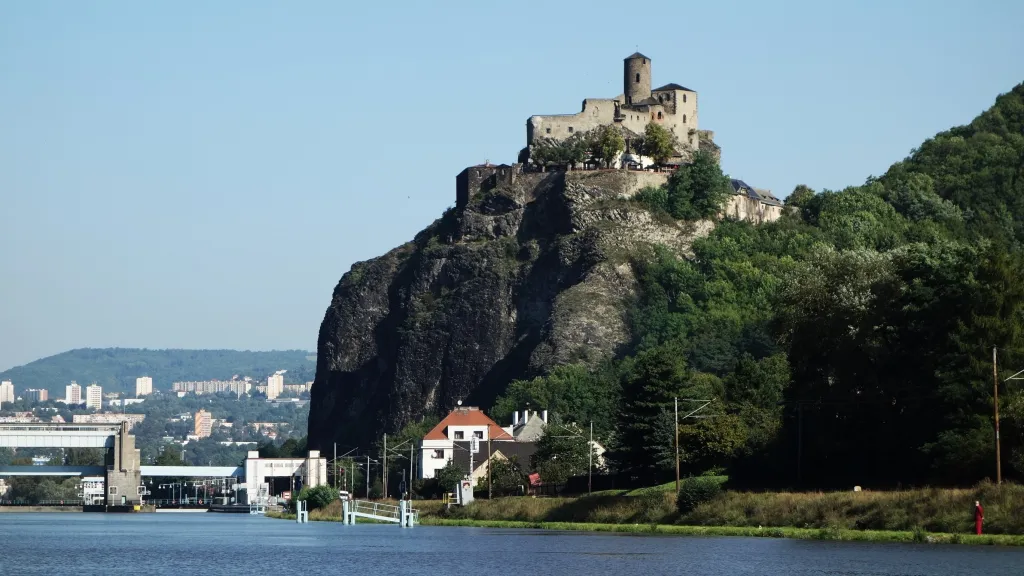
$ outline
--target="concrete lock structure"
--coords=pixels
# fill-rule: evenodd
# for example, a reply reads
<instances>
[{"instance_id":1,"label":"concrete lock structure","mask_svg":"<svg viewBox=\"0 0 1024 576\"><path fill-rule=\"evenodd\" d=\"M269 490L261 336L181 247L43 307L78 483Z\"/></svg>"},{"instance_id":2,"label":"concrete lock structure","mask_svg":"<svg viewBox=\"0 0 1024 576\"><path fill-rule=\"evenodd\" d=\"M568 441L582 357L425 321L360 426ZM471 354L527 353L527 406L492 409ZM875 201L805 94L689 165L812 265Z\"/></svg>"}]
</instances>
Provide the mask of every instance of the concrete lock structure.
<instances>
[{"instance_id":1,"label":"concrete lock structure","mask_svg":"<svg viewBox=\"0 0 1024 576\"><path fill-rule=\"evenodd\" d=\"M146 490L142 477L244 478L245 482L237 485L237 504L266 504L275 495L269 480L276 478L290 478L289 489L327 485L327 461L317 450L310 451L306 458L260 458L258 451L249 451L244 466L143 466L134 436L128 433L129 423L124 422L117 424L0 424L0 447L16 448L37 447L70 448L106 448L104 466L0 466L0 476L83 476L83 502L88 505L103 505L109 508L132 508L142 505Z\"/></svg>"},{"instance_id":2,"label":"concrete lock structure","mask_svg":"<svg viewBox=\"0 0 1024 576\"><path fill-rule=\"evenodd\" d=\"M294 477L299 487L314 487L327 484L327 465L326 458L321 456L319 450L310 450L306 458L260 458L258 451L248 451L245 463L244 504L266 504L266 500L273 496L270 479Z\"/></svg>"}]
</instances>

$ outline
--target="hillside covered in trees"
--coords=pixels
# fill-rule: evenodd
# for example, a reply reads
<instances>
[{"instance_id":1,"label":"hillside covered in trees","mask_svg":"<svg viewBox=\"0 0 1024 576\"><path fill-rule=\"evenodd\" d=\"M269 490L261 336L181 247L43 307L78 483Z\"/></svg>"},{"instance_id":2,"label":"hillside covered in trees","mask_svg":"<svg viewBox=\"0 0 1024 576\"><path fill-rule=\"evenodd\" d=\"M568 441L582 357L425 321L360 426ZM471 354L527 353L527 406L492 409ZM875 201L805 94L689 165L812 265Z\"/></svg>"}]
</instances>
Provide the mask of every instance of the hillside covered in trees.
<instances>
[{"instance_id":1,"label":"hillside covered in trees","mask_svg":"<svg viewBox=\"0 0 1024 576\"><path fill-rule=\"evenodd\" d=\"M727 220L685 242L658 242L693 224L674 220L681 214L695 214L728 183L725 175L704 157L661 189L647 189L626 202L598 199L583 210L585 196L566 182L525 203L517 191L499 192L442 219L411 243L371 262L358 264L341 280L321 330L318 369L310 418L310 445L354 438L357 419L378 434L445 413L458 397L481 405L503 425L521 408L548 409L563 421L594 424L595 433L607 447L612 469L654 483L674 475L673 400L680 397L681 416L711 402L680 427L683 474L727 473L737 485L752 487L828 487L968 484L995 475L992 349L997 346L1001 380L1024 367L1024 85L1019 85L968 125L937 134L881 176L839 191L795 188L780 221L759 226ZM999 391L1004 477L1024 479L1024 382L1009 381ZM626 335L601 355L570 347L574 328L594 350L611 339L619 316L625 319ZM372 303L381 316L365 321L372 336L359 331L357 308ZM492 225L493 238L467 236L499 218L509 232ZM637 242L641 227L657 230ZM428 309L416 307L430 295Z\"/></svg>"},{"instance_id":2,"label":"hillside covered in trees","mask_svg":"<svg viewBox=\"0 0 1024 576\"><path fill-rule=\"evenodd\" d=\"M264 383L266 378L278 370L288 370L284 377L286 383L305 383L313 379L316 358L309 352L298 350L261 352L226 350L195 350L173 349L161 350L118 348L101 349L77 349L41 359L0 373L0 380L12 380L19 395L26 389L49 389L51 398L64 397L65 386L73 380L84 386L95 382L103 386L105 392L124 392L134 396L136 378L142 376L152 377L154 390L170 390L172 383L178 381L224 380L236 375L240 377L249 376Z\"/></svg>"}]
</instances>

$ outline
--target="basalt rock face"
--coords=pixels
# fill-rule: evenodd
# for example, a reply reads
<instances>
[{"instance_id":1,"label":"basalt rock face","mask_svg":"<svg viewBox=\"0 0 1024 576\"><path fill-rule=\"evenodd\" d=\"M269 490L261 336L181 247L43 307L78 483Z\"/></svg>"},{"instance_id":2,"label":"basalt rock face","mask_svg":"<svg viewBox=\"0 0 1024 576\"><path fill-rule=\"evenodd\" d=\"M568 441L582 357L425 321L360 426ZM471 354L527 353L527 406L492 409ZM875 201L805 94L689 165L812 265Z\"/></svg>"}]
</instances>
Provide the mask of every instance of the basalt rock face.
<instances>
[{"instance_id":1,"label":"basalt rock face","mask_svg":"<svg viewBox=\"0 0 1024 576\"><path fill-rule=\"evenodd\" d=\"M450 210L410 242L376 259L355 264L339 281L319 331L317 364L309 418L309 447L362 446L429 413L444 414L459 401L488 408L511 380L542 374L558 364L574 362L592 364L616 353L629 339L626 312L637 287L631 262L659 243L686 254L691 240L708 232L711 225L684 225L658 219L625 198L661 175L614 172L519 174L505 181L476 188L466 206Z\"/></svg>"}]
</instances>

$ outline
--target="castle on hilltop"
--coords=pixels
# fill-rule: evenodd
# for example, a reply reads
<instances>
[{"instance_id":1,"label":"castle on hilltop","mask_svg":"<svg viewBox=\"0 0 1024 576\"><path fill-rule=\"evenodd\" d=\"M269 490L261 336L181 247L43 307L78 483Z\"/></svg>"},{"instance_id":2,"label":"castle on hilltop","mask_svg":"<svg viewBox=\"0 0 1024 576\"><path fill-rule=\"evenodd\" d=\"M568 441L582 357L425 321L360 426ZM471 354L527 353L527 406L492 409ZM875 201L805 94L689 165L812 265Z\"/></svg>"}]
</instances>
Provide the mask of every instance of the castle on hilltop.
<instances>
[{"instance_id":1,"label":"castle on hilltop","mask_svg":"<svg viewBox=\"0 0 1024 576\"><path fill-rule=\"evenodd\" d=\"M556 167L564 177L579 180L589 173L599 178L613 173L618 176L604 181L619 198L628 198L645 186L661 186L667 182L670 172L662 170L688 164L694 151L705 151L720 160L720 149L714 142L714 132L698 129L698 92L674 83L651 90L651 59L637 51L623 60L623 93L613 98L584 98L581 112L575 114L530 116L527 122L527 144L514 165L484 163L468 167L456 177L456 208L466 207L474 194L498 188L518 185L527 189L536 189L546 176L547 161L529 157L537 144L563 143L597 129L610 128L621 132L623 149L604 164L612 170L601 170L595 159L564 161ZM733 193L720 212L722 217L759 223L775 221L781 216L785 205L769 191L751 186L742 180L731 179ZM642 154L642 141L648 124L658 124L675 138L675 155L656 167L654 159Z\"/></svg>"},{"instance_id":2,"label":"castle on hilltop","mask_svg":"<svg viewBox=\"0 0 1024 576\"><path fill-rule=\"evenodd\" d=\"M623 93L613 98L584 98L581 111L576 114L550 115L533 115L527 121L527 148L543 138L561 140L605 126L615 127L622 132L626 146L620 158L620 163L631 163L644 169L654 162L650 159L638 156L634 145L643 135L648 124L657 123L674 135L680 147L677 163L683 161L693 150L708 149L717 155L718 147L713 144L713 132L699 130L698 93L673 82L652 90L652 66L650 58L638 52L624 59L623 70Z\"/></svg>"}]
</instances>

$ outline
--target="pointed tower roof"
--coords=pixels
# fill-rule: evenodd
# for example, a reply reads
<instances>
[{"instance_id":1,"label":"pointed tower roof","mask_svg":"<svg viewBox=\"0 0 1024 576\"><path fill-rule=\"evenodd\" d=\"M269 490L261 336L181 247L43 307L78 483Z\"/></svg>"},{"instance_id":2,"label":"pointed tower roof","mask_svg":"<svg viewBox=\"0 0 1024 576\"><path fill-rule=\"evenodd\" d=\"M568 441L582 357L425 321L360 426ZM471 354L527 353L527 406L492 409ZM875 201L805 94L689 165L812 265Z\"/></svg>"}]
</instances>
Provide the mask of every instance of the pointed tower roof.
<instances>
[{"instance_id":1,"label":"pointed tower roof","mask_svg":"<svg viewBox=\"0 0 1024 576\"><path fill-rule=\"evenodd\" d=\"M644 59L649 60L651 59L641 53L637 52L634 53L623 60Z\"/></svg>"}]
</instances>

